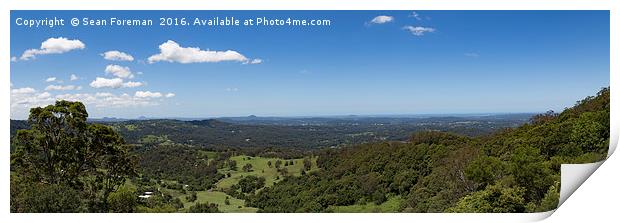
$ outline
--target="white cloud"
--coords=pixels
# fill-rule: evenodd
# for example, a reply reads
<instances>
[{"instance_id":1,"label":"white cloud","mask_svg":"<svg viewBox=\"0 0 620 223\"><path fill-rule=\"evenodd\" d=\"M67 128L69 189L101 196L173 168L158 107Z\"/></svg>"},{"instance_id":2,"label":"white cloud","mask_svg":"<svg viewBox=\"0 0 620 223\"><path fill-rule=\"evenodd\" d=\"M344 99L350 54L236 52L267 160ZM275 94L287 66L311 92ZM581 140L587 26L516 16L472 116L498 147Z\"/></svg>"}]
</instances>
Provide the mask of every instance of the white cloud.
<instances>
[{"instance_id":1,"label":"white cloud","mask_svg":"<svg viewBox=\"0 0 620 223\"><path fill-rule=\"evenodd\" d=\"M117 95L115 94L104 92L92 94L67 94L57 95L55 98L59 100L79 101L83 103L88 107L91 106L95 107L116 108L130 107L151 106L158 105L157 101L153 101L154 98L144 97L146 98L135 97L125 93Z\"/></svg>"},{"instance_id":2,"label":"white cloud","mask_svg":"<svg viewBox=\"0 0 620 223\"><path fill-rule=\"evenodd\" d=\"M408 16L411 17L412 17L419 21L422 20L422 19L418 13L414 11Z\"/></svg>"},{"instance_id":3,"label":"white cloud","mask_svg":"<svg viewBox=\"0 0 620 223\"><path fill-rule=\"evenodd\" d=\"M152 96L142 97L132 96L126 93L120 94L114 94L107 92L100 92L93 94L84 93L68 94L60 94L55 96L48 92L39 93L35 89L28 87L11 89L11 108L10 110L12 119L24 119L28 117L30 108L36 107L40 107L52 104L57 100L79 101L85 104L87 108L92 107L115 108L135 107L146 106L153 106L158 105L158 102L162 100L163 95L157 92L143 93L142 94L150 95L155 95L159 94L159 97L150 97ZM169 98L174 96L174 93L169 93L164 97ZM135 95L140 95L137 91Z\"/></svg>"},{"instance_id":4,"label":"white cloud","mask_svg":"<svg viewBox=\"0 0 620 223\"><path fill-rule=\"evenodd\" d=\"M17 118L24 119L28 116L30 108L34 107L47 105L53 103L54 101L50 93L46 92L39 93L33 88L27 87L22 88L11 89L11 94L10 98L11 102L11 106L10 110L11 114L11 118Z\"/></svg>"},{"instance_id":5,"label":"white cloud","mask_svg":"<svg viewBox=\"0 0 620 223\"><path fill-rule=\"evenodd\" d=\"M138 82L128 81L130 82L123 83L123 87L125 87L130 88L143 86L143 83L142 82Z\"/></svg>"},{"instance_id":6,"label":"white cloud","mask_svg":"<svg viewBox=\"0 0 620 223\"><path fill-rule=\"evenodd\" d=\"M28 87L23 87L25 88L11 89L11 94L30 94L36 92L36 90L32 88Z\"/></svg>"},{"instance_id":7,"label":"white cloud","mask_svg":"<svg viewBox=\"0 0 620 223\"><path fill-rule=\"evenodd\" d=\"M250 60L238 52L231 50L222 51L202 50L197 47L183 47L171 40L166 41L168 42L163 43L159 46L160 52L159 54L153 55L148 58L148 63L153 63L162 61L171 62L176 62L185 64L190 63L212 63L228 61L246 62Z\"/></svg>"},{"instance_id":8,"label":"white cloud","mask_svg":"<svg viewBox=\"0 0 620 223\"><path fill-rule=\"evenodd\" d=\"M392 22L394 19L395 18L391 16L381 15L374 18L370 21L370 23L377 24L382 24L390 22Z\"/></svg>"},{"instance_id":9,"label":"white cloud","mask_svg":"<svg viewBox=\"0 0 620 223\"><path fill-rule=\"evenodd\" d=\"M231 92L236 92L240 90L237 88L226 88L226 91Z\"/></svg>"},{"instance_id":10,"label":"white cloud","mask_svg":"<svg viewBox=\"0 0 620 223\"><path fill-rule=\"evenodd\" d=\"M104 58L104 59L114 61L132 61L134 60L133 56L130 55L126 53L114 50L112 51L108 51L101 54Z\"/></svg>"},{"instance_id":11,"label":"white cloud","mask_svg":"<svg viewBox=\"0 0 620 223\"><path fill-rule=\"evenodd\" d=\"M80 90L81 88L81 86L68 85L64 86L60 85L50 85L46 87L45 90L49 91L56 90L60 91L73 90Z\"/></svg>"},{"instance_id":12,"label":"white cloud","mask_svg":"<svg viewBox=\"0 0 620 223\"><path fill-rule=\"evenodd\" d=\"M402 28L408 31L412 34L416 36L423 36L426 32L431 33L436 31L436 29L428 27L416 26L406 26Z\"/></svg>"},{"instance_id":13,"label":"white cloud","mask_svg":"<svg viewBox=\"0 0 620 223\"><path fill-rule=\"evenodd\" d=\"M106 79L108 78L97 77L95 80L90 83L90 86L94 88L119 88L123 86L123 80L120 78Z\"/></svg>"},{"instance_id":14,"label":"white cloud","mask_svg":"<svg viewBox=\"0 0 620 223\"><path fill-rule=\"evenodd\" d=\"M123 82L123 79L119 78L114 78L110 79L106 78L98 77L95 80L90 83L90 86L94 88L112 88L116 89L118 88L125 87L129 88L142 86L144 84L141 82Z\"/></svg>"},{"instance_id":15,"label":"white cloud","mask_svg":"<svg viewBox=\"0 0 620 223\"><path fill-rule=\"evenodd\" d=\"M74 81L79 79L75 74L71 74L70 79L70 81Z\"/></svg>"},{"instance_id":16,"label":"white cloud","mask_svg":"<svg viewBox=\"0 0 620 223\"><path fill-rule=\"evenodd\" d=\"M96 95L98 97L109 97L114 96L112 93L106 92L97 92Z\"/></svg>"},{"instance_id":17,"label":"white cloud","mask_svg":"<svg viewBox=\"0 0 620 223\"><path fill-rule=\"evenodd\" d=\"M175 94L173 93L169 93L164 96L167 98L175 97Z\"/></svg>"},{"instance_id":18,"label":"white cloud","mask_svg":"<svg viewBox=\"0 0 620 223\"><path fill-rule=\"evenodd\" d=\"M142 98L159 98L163 96L160 92L141 91L140 91L136 91L138 92L135 92L135 97Z\"/></svg>"},{"instance_id":19,"label":"white cloud","mask_svg":"<svg viewBox=\"0 0 620 223\"><path fill-rule=\"evenodd\" d=\"M55 77L49 77L44 81L47 82L53 82L57 80L57 78Z\"/></svg>"},{"instance_id":20,"label":"white cloud","mask_svg":"<svg viewBox=\"0 0 620 223\"><path fill-rule=\"evenodd\" d=\"M28 60L36 58L36 55L55 54L59 54L79 49L84 49L86 45L79 40L70 40L63 37L57 38L50 38L45 41L41 43L40 49L29 49L24 52L19 59L24 60Z\"/></svg>"},{"instance_id":21,"label":"white cloud","mask_svg":"<svg viewBox=\"0 0 620 223\"><path fill-rule=\"evenodd\" d=\"M13 56L12 58L11 56L11 62L17 62L17 57Z\"/></svg>"},{"instance_id":22,"label":"white cloud","mask_svg":"<svg viewBox=\"0 0 620 223\"><path fill-rule=\"evenodd\" d=\"M254 59L250 60L249 60L243 63L246 64L259 64L263 62L263 60L259 58Z\"/></svg>"},{"instance_id":23,"label":"white cloud","mask_svg":"<svg viewBox=\"0 0 620 223\"><path fill-rule=\"evenodd\" d=\"M134 76L129 67L125 67L117 65L107 65L105 69L105 73L113 75L117 77L126 79L127 78L133 78Z\"/></svg>"}]
</instances>

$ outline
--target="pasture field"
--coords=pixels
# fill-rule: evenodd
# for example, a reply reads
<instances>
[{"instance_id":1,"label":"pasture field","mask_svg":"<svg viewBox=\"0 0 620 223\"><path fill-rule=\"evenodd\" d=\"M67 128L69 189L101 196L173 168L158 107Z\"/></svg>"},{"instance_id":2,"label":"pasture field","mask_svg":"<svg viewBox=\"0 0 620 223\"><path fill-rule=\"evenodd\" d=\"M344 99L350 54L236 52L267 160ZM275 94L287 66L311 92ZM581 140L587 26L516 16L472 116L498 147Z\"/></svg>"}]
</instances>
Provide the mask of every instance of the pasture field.
<instances>
[{"instance_id":1,"label":"pasture field","mask_svg":"<svg viewBox=\"0 0 620 223\"><path fill-rule=\"evenodd\" d=\"M265 186L267 187L271 186L276 182L277 182L284 178L275 166L277 160L283 161L282 162L281 168L286 168L289 175L296 176L300 176L303 165L303 158L299 159L292 159L286 160L275 158L253 157L242 155L229 158L237 162L237 170L231 170L228 168L224 168L219 170L221 173L226 174L230 173L232 176L220 180L216 185L217 188L222 189L229 188L235 184L237 184L242 177L251 175L265 178ZM316 163L317 157L311 158L312 166L309 172L318 170ZM242 167L251 163L253 171L249 172L245 172ZM293 161L293 165L285 166L285 162ZM272 164L270 168L268 164L270 160Z\"/></svg>"}]
</instances>

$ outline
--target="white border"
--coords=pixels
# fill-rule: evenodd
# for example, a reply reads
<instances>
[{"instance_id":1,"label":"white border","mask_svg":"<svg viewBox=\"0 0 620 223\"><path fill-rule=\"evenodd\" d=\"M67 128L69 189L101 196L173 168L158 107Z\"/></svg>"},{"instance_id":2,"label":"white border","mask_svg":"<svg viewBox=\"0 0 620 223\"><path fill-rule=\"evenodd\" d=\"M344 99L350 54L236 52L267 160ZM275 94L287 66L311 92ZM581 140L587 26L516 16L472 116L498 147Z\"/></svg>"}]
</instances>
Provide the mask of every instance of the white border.
<instances>
[{"instance_id":1,"label":"white border","mask_svg":"<svg viewBox=\"0 0 620 223\"><path fill-rule=\"evenodd\" d=\"M0 56L2 74L0 78L4 91L0 96L1 103L5 105L0 110L0 125L5 126L1 131L0 143L5 146L2 155L4 161L0 166L0 173L3 179L2 191L0 199L1 221L14 222L108 222L115 221L126 222L130 221L153 222L203 222L207 221L222 222L314 222L320 221L339 222L417 222L518 222L538 220L546 217L551 213L533 214L207 214L9 214L9 154L8 150L9 140L10 98L9 86L10 62L9 48L10 42L10 10L184 10L188 9L195 10L402 10L406 9L415 10L611 10L610 61L618 61L617 52L620 52L617 42L618 36L618 2L613 0L382 0L372 1L299 0L295 1L271 0L224 0L220 1L202 0L138 0L130 2L126 0L88 1L56 0L3 0L0 17L2 54ZM618 101L612 100L611 135L611 152L618 143ZM617 75L610 75L610 82L612 86L612 98L619 98L617 88ZM605 204L572 202L569 198L567 204L590 207ZM616 174L598 178L598 180L609 180L617 186ZM610 74L618 74L618 64L610 62ZM582 216L579 212L566 213L569 217L559 221L571 220L570 215ZM591 186L593 182L587 182L592 190L597 190ZM600 187L607 182L599 182ZM606 214L616 215L617 212ZM604 213L595 213L599 216Z\"/></svg>"}]
</instances>

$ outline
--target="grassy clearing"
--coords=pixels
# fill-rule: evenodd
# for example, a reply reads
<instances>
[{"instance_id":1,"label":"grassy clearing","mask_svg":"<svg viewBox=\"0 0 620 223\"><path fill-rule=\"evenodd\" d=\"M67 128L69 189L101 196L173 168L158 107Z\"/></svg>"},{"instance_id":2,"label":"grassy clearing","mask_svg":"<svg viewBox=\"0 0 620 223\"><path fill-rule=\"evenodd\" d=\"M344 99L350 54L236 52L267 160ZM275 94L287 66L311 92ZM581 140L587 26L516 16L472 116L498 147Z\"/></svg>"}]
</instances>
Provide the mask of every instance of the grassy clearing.
<instances>
[{"instance_id":1,"label":"grassy clearing","mask_svg":"<svg viewBox=\"0 0 620 223\"><path fill-rule=\"evenodd\" d=\"M234 171L227 168L221 169L219 171L224 174L230 173L232 177L225 178L219 181L216 185L217 188L229 188L235 184L237 184L242 177L251 175L265 178L265 185L268 187L272 185L283 178L282 176L275 167L275 163L278 159L282 161L281 168L286 168L289 174L295 176L299 176L303 167L303 159L296 159L284 160L275 158L252 157L241 155L229 158L236 161L237 163L238 170ZM242 167L247 164L251 164L253 168L253 171L249 172L242 171ZM317 157L311 158L312 164L312 169L309 171L313 171L317 169L316 162ZM284 161L293 161L294 165L284 166ZM271 167L267 166L269 161L271 161L272 165Z\"/></svg>"},{"instance_id":2,"label":"grassy clearing","mask_svg":"<svg viewBox=\"0 0 620 223\"><path fill-rule=\"evenodd\" d=\"M231 213L253 213L257 211L257 208L249 207L244 207L244 200L237 199L230 196L222 192L214 191L197 191L197 200L194 202L189 202L183 197L181 198L183 202L185 209L186 209L193 205L197 202L206 203L214 203L218 205L218 209L222 212ZM225 202L227 196L230 203L227 205Z\"/></svg>"},{"instance_id":3,"label":"grassy clearing","mask_svg":"<svg viewBox=\"0 0 620 223\"><path fill-rule=\"evenodd\" d=\"M389 198L386 202L379 205L377 205L371 202L363 205L336 206L330 206L327 210L337 213L392 213L399 212L400 203L404 200L399 196Z\"/></svg>"},{"instance_id":4,"label":"grassy clearing","mask_svg":"<svg viewBox=\"0 0 620 223\"><path fill-rule=\"evenodd\" d=\"M278 159L282 161L281 168L287 168L289 175L299 176L303 167L303 159L294 159L286 160L274 158L254 157L242 155L229 158L237 162L238 170L234 171L225 168L218 170L223 174L231 173L231 177L225 178L216 183L216 188L229 188L238 183L242 177L252 175L265 178L265 184L267 187L284 178L275 167L275 163ZM157 184L157 187L162 191L170 195L174 198L179 198L182 202L185 210L198 202L205 203L213 203L218 205L218 209L222 212L229 213L252 213L257 212L258 208L246 207L243 200L235 198L223 192L213 190L211 191L196 191L197 200L193 202L188 202L186 198L192 192L182 193L182 190L169 189ZM216 152L204 151L198 151L200 156L209 159L214 159L218 155ZM309 172L318 170L316 163L317 157L311 158L312 166ZM242 170L243 166L250 163L253 167L251 172L246 172ZM136 188L135 184L128 179L125 185L131 188ZM293 161L294 164L286 166L284 165L285 161ZM171 184L177 183L176 181L162 180L166 183ZM225 204L226 196L229 200L229 204ZM270 160L272 164L271 167L267 164Z\"/></svg>"}]
</instances>

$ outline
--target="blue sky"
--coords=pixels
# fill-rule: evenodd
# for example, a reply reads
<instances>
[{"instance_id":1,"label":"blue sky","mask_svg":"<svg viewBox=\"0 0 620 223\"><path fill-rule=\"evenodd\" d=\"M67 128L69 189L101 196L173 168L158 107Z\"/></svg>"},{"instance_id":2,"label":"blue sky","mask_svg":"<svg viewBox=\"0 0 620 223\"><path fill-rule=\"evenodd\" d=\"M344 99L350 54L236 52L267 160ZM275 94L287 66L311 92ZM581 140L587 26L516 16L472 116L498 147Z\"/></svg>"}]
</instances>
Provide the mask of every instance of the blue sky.
<instances>
[{"instance_id":1,"label":"blue sky","mask_svg":"<svg viewBox=\"0 0 620 223\"><path fill-rule=\"evenodd\" d=\"M558 111L609 85L609 11L275 11L12 11L11 16L11 118L26 119L29 107L45 105L57 99L84 100L91 117L205 117L257 115L262 116L295 116L460 113L540 112L552 109ZM242 20L257 17L311 19L330 19L332 25L297 27L282 26L220 27L159 27L159 17L210 18L232 16ZM130 18L153 19L153 27L104 27L66 26L31 28L15 25L16 18L37 19L55 17L67 20L74 18ZM117 51L132 56L132 60L108 60L102 54L110 51ZM159 50L162 45L166 46L166 53Z\"/></svg>"}]
</instances>

